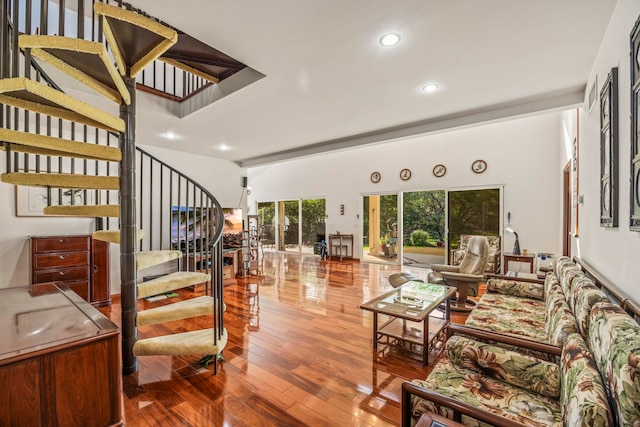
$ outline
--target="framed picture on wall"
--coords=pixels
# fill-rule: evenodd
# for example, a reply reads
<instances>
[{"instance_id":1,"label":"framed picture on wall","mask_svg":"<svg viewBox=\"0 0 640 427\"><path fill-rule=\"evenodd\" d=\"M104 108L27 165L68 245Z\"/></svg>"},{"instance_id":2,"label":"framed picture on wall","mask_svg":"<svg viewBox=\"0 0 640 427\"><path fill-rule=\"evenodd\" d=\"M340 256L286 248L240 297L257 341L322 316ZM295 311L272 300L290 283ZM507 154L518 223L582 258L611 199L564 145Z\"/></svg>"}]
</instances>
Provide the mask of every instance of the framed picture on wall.
<instances>
[{"instance_id":1,"label":"framed picture on wall","mask_svg":"<svg viewBox=\"0 0 640 427\"><path fill-rule=\"evenodd\" d=\"M618 226L618 107L618 70L616 66L609 73L600 93L600 193L600 226L610 228Z\"/></svg>"},{"instance_id":2,"label":"framed picture on wall","mask_svg":"<svg viewBox=\"0 0 640 427\"><path fill-rule=\"evenodd\" d=\"M96 190L72 189L61 189L53 188L49 189L41 187L15 186L16 192L16 216L24 217L29 216L53 216L43 214L43 209L50 204L53 205L62 205L66 206L75 205L91 205L96 204ZM51 203L49 203L49 197L51 197Z\"/></svg>"}]
</instances>

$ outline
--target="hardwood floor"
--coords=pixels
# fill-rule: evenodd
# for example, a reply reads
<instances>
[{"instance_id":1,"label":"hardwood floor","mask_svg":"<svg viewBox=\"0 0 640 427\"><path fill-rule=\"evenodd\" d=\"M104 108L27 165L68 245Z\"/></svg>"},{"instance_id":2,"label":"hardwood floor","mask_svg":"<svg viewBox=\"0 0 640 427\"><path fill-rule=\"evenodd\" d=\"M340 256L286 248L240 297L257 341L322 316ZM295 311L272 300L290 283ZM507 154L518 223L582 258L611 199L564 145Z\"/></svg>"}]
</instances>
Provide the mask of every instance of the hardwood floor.
<instances>
[{"instance_id":1,"label":"hardwood floor","mask_svg":"<svg viewBox=\"0 0 640 427\"><path fill-rule=\"evenodd\" d=\"M139 358L139 372L123 378L123 407L126 426L383 426L400 424L401 383L407 379L426 377L429 371L421 362L397 353L374 357L372 349L372 314L360 309L358 305L390 289L387 278L391 273L401 271L400 267L344 261L319 261L318 256L264 253L263 276L229 282L223 291L226 305L225 320L229 340L223 354L225 360L216 376L212 366L204 368L196 364L200 356L186 357L156 356ZM177 331L185 330L191 322L207 323L206 316L197 319L139 328L139 338L166 333L168 328ZM114 304L100 310L120 325L120 306L117 297ZM426 270L404 268L419 277L425 277ZM195 294L181 290L179 298L188 298ZM454 315L452 321L464 322L463 315ZM140 302L151 306L163 303Z\"/></svg>"}]
</instances>

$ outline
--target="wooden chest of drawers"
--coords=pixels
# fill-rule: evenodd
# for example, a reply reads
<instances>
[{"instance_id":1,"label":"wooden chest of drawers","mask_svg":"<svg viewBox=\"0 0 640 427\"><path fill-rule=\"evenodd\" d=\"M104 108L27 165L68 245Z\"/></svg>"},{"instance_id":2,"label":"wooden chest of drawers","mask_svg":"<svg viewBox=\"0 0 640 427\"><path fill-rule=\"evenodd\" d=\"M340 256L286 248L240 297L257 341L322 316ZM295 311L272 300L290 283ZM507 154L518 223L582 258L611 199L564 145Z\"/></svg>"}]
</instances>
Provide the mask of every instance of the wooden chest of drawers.
<instances>
[{"instance_id":1,"label":"wooden chest of drawers","mask_svg":"<svg viewBox=\"0 0 640 427\"><path fill-rule=\"evenodd\" d=\"M84 299L96 306L110 304L109 251L108 243L100 241L93 240L90 235L71 235L67 236L43 236L31 237L32 271L32 284L54 281L62 282Z\"/></svg>"}]
</instances>

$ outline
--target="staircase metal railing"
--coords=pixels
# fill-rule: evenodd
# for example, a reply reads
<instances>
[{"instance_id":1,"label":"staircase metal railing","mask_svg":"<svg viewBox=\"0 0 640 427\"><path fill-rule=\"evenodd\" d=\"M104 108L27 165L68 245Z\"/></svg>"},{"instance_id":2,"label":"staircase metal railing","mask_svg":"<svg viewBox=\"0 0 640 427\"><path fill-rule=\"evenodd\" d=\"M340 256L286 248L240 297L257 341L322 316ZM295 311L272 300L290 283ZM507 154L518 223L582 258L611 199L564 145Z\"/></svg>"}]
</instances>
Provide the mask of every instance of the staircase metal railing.
<instances>
[{"instance_id":1,"label":"staircase metal railing","mask_svg":"<svg viewBox=\"0 0 640 427\"><path fill-rule=\"evenodd\" d=\"M224 225L224 213L218 201L207 189L169 165L136 146L136 182L137 196L135 212L139 227L145 230L145 236L139 243L139 250L178 249L184 253L178 268L190 271L199 270L211 274L212 279L205 284L205 294L213 296L216 304L213 317L214 343L223 336L222 265L222 232ZM47 0L0 0L0 78L23 77L38 81L60 90L54 81L31 56L29 51L22 52L18 46L18 35L23 34L50 34L80 36L96 41L102 41L102 24L92 13L95 0L59 1L54 3ZM0 127L84 142L117 147L119 143L119 135L104 130L6 105L0 104ZM6 150L6 172L21 172L72 173L88 175L119 176L119 167L117 163L13 152L9 143L0 141L0 149ZM118 204L119 192L112 190L83 190L83 197L76 198L72 192L67 204ZM65 197L69 197L63 189L47 189L46 204L64 204ZM96 218L96 225L108 229L119 229L118 218ZM126 3L115 1L120 7L128 7ZM174 217L176 228L173 233Z\"/></svg>"},{"instance_id":2,"label":"staircase metal railing","mask_svg":"<svg viewBox=\"0 0 640 427\"><path fill-rule=\"evenodd\" d=\"M223 243L221 238L224 226L224 214L220 203L209 191L192 179L156 157L136 146L136 168L138 175L146 178L137 180L137 209L138 226L145 231L145 236L140 242L139 250L152 250L171 249L183 251L180 268L184 270L205 272L211 275L211 280L206 283L206 294L213 296L217 305L215 312L214 327L221 336L223 325L222 283Z\"/></svg>"}]
</instances>

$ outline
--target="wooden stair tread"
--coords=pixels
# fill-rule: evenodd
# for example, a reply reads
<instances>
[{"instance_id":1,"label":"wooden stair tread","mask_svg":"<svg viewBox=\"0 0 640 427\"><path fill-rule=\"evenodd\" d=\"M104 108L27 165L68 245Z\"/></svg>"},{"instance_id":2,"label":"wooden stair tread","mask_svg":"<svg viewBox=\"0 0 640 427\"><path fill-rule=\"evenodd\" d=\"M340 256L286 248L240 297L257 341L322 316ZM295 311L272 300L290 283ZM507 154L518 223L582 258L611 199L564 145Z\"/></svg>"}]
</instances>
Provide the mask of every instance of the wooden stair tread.
<instances>
[{"instance_id":1,"label":"wooden stair tread","mask_svg":"<svg viewBox=\"0 0 640 427\"><path fill-rule=\"evenodd\" d=\"M112 147L90 143L68 140L50 136L24 132L8 129L0 129L0 140L11 144L11 151L27 152L37 154L78 158L119 162L122 158L121 150L116 147ZM28 150L32 149L41 150L37 152Z\"/></svg>"},{"instance_id":2,"label":"wooden stair tread","mask_svg":"<svg viewBox=\"0 0 640 427\"><path fill-rule=\"evenodd\" d=\"M108 4L96 2L94 6L95 13L103 18L103 30L112 52L121 75L125 75L129 69L129 75L133 78L149 64L159 57L177 41L178 36L175 30L164 25L159 22L132 11Z\"/></svg>"},{"instance_id":3,"label":"wooden stair tread","mask_svg":"<svg viewBox=\"0 0 640 427\"><path fill-rule=\"evenodd\" d=\"M42 114L49 115L114 132L124 132L125 124L121 118L111 115L44 84L21 77L0 80L0 103L9 105Z\"/></svg>"},{"instance_id":4,"label":"wooden stair tread","mask_svg":"<svg viewBox=\"0 0 640 427\"><path fill-rule=\"evenodd\" d=\"M137 270L141 270L152 266L162 264L162 263L181 258L182 256L182 252L177 250L154 250L150 251L142 251L138 253L136 258L137 266Z\"/></svg>"},{"instance_id":5,"label":"wooden stair tread","mask_svg":"<svg viewBox=\"0 0 640 427\"><path fill-rule=\"evenodd\" d=\"M120 230L100 230L93 232L92 237L93 239L107 242L116 244L120 244L120 239L121 235ZM136 235L137 240L141 240L144 236L144 230L138 228Z\"/></svg>"},{"instance_id":6,"label":"wooden stair tread","mask_svg":"<svg viewBox=\"0 0 640 427\"><path fill-rule=\"evenodd\" d=\"M205 273L195 272L179 271L163 276L158 277L148 281L137 283L138 298L142 298L160 294L171 291L188 287L200 283L209 281L211 276Z\"/></svg>"},{"instance_id":7,"label":"wooden stair tread","mask_svg":"<svg viewBox=\"0 0 640 427\"><path fill-rule=\"evenodd\" d=\"M196 355L215 355L220 353L226 345L227 341L227 332L224 328L221 338L214 342L214 334L217 332L213 329L205 329L201 330L181 333L137 340L133 347L133 353L135 356L158 355L185 355L189 354Z\"/></svg>"},{"instance_id":8,"label":"wooden stair tread","mask_svg":"<svg viewBox=\"0 0 640 427\"><path fill-rule=\"evenodd\" d=\"M46 35L20 35L19 40L19 46L23 49L30 49L33 56L56 67L65 73L111 100L119 104L123 102L129 106L131 97L123 80L111 59L104 44L99 42L69 37Z\"/></svg>"},{"instance_id":9,"label":"wooden stair tread","mask_svg":"<svg viewBox=\"0 0 640 427\"><path fill-rule=\"evenodd\" d=\"M119 217L119 205L75 205L71 206L67 205L54 205L43 208L43 213L47 215L67 216L90 217L94 218L97 217Z\"/></svg>"},{"instance_id":10,"label":"wooden stair tread","mask_svg":"<svg viewBox=\"0 0 640 427\"><path fill-rule=\"evenodd\" d=\"M42 173L33 173L13 172L0 175L0 180L3 182L16 185L73 189L119 190L119 178L114 176L103 176Z\"/></svg>"},{"instance_id":11,"label":"wooden stair tread","mask_svg":"<svg viewBox=\"0 0 640 427\"><path fill-rule=\"evenodd\" d=\"M210 296L201 296L199 297L140 311L138 312L136 321L138 326L142 326L190 318L215 313L214 305L216 302L214 298Z\"/></svg>"}]
</instances>

